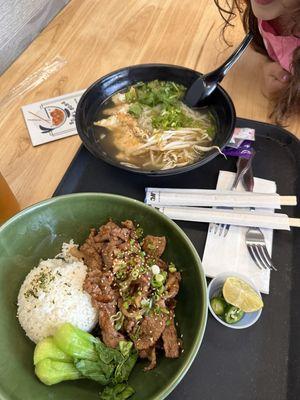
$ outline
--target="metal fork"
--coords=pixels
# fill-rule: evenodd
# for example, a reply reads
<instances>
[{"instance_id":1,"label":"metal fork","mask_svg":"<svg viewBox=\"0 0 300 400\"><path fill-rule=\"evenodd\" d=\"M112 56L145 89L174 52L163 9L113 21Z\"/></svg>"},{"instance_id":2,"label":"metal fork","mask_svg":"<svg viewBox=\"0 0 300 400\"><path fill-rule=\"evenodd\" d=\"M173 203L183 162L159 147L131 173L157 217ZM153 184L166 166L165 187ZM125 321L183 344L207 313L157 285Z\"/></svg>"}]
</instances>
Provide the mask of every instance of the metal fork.
<instances>
[{"instance_id":1,"label":"metal fork","mask_svg":"<svg viewBox=\"0 0 300 400\"><path fill-rule=\"evenodd\" d=\"M273 264L267 249L265 240L264 236L262 232L259 228L249 228L245 236L246 244L250 255L252 259L255 263L260 269L273 269L274 271L278 271Z\"/></svg>"},{"instance_id":2,"label":"metal fork","mask_svg":"<svg viewBox=\"0 0 300 400\"><path fill-rule=\"evenodd\" d=\"M267 249L265 239L263 233L260 228L254 228L250 227L246 233L245 237L245 241L250 255L252 259L255 263L260 269L271 269L278 271L273 264L270 256ZM253 192L254 186L254 181L252 167L246 171L243 177L242 183L246 191ZM255 210L252 207L251 210Z\"/></svg>"},{"instance_id":3,"label":"metal fork","mask_svg":"<svg viewBox=\"0 0 300 400\"><path fill-rule=\"evenodd\" d=\"M230 190L235 190L242 179L251 166L252 160L254 153L253 153L251 157L248 159L243 158L239 158L237 162L237 172L235 176L235 178ZM230 228L230 225L226 224L213 223L210 227L209 231L214 233L215 234L219 234L219 236L222 236L222 234L225 238ZM220 207L218 208L223 208L225 209L227 207Z\"/></svg>"}]
</instances>

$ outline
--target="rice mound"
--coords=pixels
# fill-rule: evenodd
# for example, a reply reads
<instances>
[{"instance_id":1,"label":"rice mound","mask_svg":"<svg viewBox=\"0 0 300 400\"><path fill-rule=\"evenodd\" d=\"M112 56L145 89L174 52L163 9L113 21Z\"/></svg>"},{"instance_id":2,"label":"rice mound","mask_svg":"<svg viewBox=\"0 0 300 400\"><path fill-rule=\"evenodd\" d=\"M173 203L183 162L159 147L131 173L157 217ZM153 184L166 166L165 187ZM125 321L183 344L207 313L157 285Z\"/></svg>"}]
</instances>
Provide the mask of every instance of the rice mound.
<instances>
[{"instance_id":1,"label":"rice mound","mask_svg":"<svg viewBox=\"0 0 300 400\"><path fill-rule=\"evenodd\" d=\"M83 262L72 256L69 252L71 247L79 247L72 242L64 243L62 247L62 253L58 254L54 259L41 260L38 266L32 269L26 277L20 289L18 297L18 311L17 316L22 327L29 338L36 343L44 338L53 334L58 326L63 323L68 322L81 329L87 331L91 331L96 325L98 318L97 310L93 307L90 295L83 290L83 285L87 271L87 267Z\"/></svg>"}]
</instances>

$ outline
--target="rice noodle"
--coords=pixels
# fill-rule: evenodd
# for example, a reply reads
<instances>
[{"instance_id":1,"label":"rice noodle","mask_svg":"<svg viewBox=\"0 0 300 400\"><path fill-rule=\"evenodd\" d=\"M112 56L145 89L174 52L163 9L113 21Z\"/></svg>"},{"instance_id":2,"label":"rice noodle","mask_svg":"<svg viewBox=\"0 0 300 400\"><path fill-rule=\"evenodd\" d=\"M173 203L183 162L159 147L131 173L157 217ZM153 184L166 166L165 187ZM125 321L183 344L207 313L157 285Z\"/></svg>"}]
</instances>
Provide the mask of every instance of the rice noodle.
<instances>
[{"instance_id":1,"label":"rice noodle","mask_svg":"<svg viewBox=\"0 0 300 400\"><path fill-rule=\"evenodd\" d=\"M131 163L123 162L121 160L120 164L127 167L132 168L139 169L140 167L135 165Z\"/></svg>"}]
</instances>

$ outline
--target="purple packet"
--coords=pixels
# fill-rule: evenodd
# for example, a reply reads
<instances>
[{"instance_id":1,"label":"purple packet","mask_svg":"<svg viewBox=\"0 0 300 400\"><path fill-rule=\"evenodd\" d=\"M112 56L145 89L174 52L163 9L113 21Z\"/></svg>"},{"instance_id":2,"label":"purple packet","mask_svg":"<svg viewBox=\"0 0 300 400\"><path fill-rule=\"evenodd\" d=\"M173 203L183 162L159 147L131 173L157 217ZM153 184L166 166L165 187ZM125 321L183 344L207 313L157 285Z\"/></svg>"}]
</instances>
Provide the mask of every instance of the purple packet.
<instances>
[{"instance_id":1,"label":"purple packet","mask_svg":"<svg viewBox=\"0 0 300 400\"><path fill-rule=\"evenodd\" d=\"M246 140L242 142L242 143L238 148L226 147L222 151L225 156L230 156L239 157L243 158L248 159L251 157L253 148L252 146L253 142L249 140Z\"/></svg>"}]
</instances>

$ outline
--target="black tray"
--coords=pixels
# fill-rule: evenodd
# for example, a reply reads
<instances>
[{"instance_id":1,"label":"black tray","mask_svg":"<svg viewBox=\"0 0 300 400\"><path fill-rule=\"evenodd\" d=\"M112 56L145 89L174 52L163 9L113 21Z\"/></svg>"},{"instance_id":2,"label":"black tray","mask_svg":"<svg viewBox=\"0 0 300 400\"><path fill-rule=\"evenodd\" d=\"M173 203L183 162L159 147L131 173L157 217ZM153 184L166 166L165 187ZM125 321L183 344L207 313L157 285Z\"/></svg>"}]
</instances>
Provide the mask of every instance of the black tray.
<instances>
[{"instance_id":1,"label":"black tray","mask_svg":"<svg viewBox=\"0 0 300 400\"><path fill-rule=\"evenodd\" d=\"M190 399L213 400L286 400L300 399L300 268L299 264L300 252L300 230L295 229L290 232L277 230L274 235L273 254L274 262L280 271L272 273L270 291L270 295L264 297L265 306L260 320L251 328L239 331L225 328L209 315L204 339L195 361L183 380L167 399L174 400ZM235 158L225 160L221 155L200 168L184 174L171 177L149 178L129 173L108 165L89 154L85 148L81 147L55 192L54 196L77 192L108 192L124 195L143 201L145 186L200 188L215 188L219 169L235 171ZM298 194L300 185L300 142L287 131L278 127L244 119L238 119L237 126L256 128L257 139L255 144L256 154L253 167L255 176L277 181L278 193L285 195ZM179 224L192 240L201 257L203 253L207 230L207 224L183 222ZM299 207L293 207L286 210L291 217L299 215Z\"/></svg>"}]
</instances>

